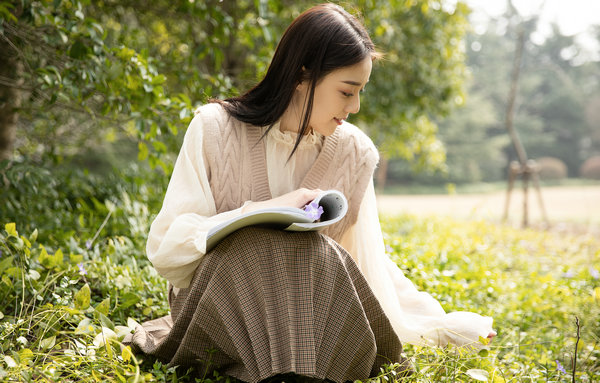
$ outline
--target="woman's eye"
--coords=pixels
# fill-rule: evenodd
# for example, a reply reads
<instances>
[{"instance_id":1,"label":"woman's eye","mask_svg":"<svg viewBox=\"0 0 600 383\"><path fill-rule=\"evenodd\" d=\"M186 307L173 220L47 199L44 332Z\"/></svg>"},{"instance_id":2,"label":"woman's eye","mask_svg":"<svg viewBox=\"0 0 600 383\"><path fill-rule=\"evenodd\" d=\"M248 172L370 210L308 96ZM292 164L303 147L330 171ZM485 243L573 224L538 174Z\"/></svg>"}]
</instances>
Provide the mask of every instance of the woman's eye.
<instances>
[{"instance_id":1,"label":"woman's eye","mask_svg":"<svg viewBox=\"0 0 600 383\"><path fill-rule=\"evenodd\" d=\"M344 91L340 92L346 97L352 97L353 95L352 93L342 92Z\"/></svg>"}]
</instances>

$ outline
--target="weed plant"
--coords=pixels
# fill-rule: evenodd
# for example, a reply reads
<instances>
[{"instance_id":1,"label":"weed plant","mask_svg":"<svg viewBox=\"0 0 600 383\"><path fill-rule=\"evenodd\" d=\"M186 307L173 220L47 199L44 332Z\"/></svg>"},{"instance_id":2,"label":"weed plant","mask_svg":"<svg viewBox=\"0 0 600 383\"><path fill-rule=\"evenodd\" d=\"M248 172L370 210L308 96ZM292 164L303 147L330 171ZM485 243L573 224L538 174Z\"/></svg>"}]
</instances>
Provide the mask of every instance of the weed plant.
<instances>
[{"instance_id":1,"label":"weed plant","mask_svg":"<svg viewBox=\"0 0 600 383\"><path fill-rule=\"evenodd\" d=\"M66 382L95 381L139 382L152 381L195 382L236 381L223 375L207 376L191 369L171 368L148 357L134 354L119 342L139 323L168 314L166 281L158 275L145 257L145 238L153 216L158 211L166 183L164 178L131 168L100 178L81 172L70 172L14 163L7 169L1 170L0 251L0 381ZM549 231L520 230L487 222L468 222L432 217L399 216L381 218L388 254L415 284L441 301L446 311L467 310L493 316L498 334L494 341L477 351L449 348L423 348L406 345L404 352L411 361L415 373L409 377L397 377L394 365L385 366L371 382L571 382L574 375L577 382L600 382L600 278L600 240L584 235L570 236Z\"/></svg>"}]
</instances>

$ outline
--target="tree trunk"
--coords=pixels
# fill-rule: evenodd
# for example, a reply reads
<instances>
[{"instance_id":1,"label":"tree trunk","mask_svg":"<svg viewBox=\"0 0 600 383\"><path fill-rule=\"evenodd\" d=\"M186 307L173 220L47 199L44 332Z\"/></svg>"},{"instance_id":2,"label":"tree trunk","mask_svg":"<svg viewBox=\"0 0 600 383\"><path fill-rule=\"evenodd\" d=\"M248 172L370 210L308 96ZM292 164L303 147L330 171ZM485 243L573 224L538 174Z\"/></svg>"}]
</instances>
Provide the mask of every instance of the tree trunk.
<instances>
[{"instance_id":1,"label":"tree trunk","mask_svg":"<svg viewBox=\"0 0 600 383\"><path fill-rule=\"evenodd\" d=\"M8 45L4 39L0 38L0 69L0 160L11 159L13 152L14 143L16 136L16 127L18 119L18 109L21 105L21 92L19 88L21 85L21 65L12 47Z\"/></svg>"},{"instance_id":2,"label":"tree trunk","mask_svg":"<svg viewBox=\"0 0 600 383\"><path fill-rule=\"evenodd\" d=\"M525 36L523 28L520 24L518 27L518 37L517 46L513 63L513 66L511 78L511 85L507 102L507 106L505 118L505 126L515 149L519 161L522 167L526 165L528 157L513 124L515 101L517 94L520 70L525 41Z\"/></svg>"}]
</instances>

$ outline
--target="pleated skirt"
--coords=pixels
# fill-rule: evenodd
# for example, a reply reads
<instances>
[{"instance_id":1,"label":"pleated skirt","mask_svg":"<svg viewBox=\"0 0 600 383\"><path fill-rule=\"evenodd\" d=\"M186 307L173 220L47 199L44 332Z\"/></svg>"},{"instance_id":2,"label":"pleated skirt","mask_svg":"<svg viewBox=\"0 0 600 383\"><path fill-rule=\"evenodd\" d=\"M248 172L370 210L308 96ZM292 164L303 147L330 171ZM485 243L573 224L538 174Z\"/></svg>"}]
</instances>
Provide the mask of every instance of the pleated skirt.
<instances>
[{"instance_id":1,"label":"pleated skirt","mask_svg":"<svg viewBox=\"0 0 600 383\"><path fill-rule=\"evenodd\" d=\"M401 355L402 346L390 323L357 266L347 252L332 239L315 232L293 233L251 226L233 233L207 254L196 270L190 287L180 290L176 296L169 291L171 315L143 323L126 341L136 351L151 355L173 366L192 366L212 377L212 370L248 382L258 382L276 375L291 373L313 378L339 382L366 378L377 374L381 364L399 362L404 370L409 365Z\"/></svg>"}]
</instances>

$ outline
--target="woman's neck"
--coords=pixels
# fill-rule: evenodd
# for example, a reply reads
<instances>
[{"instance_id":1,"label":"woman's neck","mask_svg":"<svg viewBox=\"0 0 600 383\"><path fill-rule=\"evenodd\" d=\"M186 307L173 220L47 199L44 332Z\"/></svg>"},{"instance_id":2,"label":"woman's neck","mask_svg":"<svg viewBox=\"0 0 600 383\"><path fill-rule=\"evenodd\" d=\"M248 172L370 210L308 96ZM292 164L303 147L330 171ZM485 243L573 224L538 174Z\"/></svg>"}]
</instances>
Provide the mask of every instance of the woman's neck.
<instances>
[{"instance_id":1,"label":"woman's neck","mask_svg":"<svg viewBox=\"0 0 600 383\"><path fill-rule=\"evenodd\" d=\"M280 123L279 128L282 132L288 131L298 133L301 124L301 120L302 112L300 105L302 96L300 92L296 92L287 108L283 114L280 119ZM308 134L309 130L305 133Z\"/></svg>"}]
</instances>

